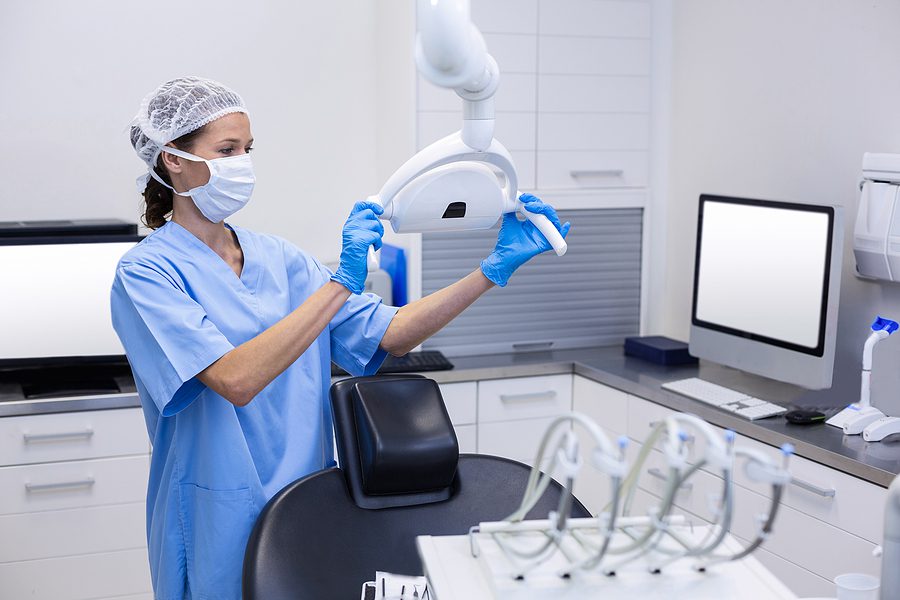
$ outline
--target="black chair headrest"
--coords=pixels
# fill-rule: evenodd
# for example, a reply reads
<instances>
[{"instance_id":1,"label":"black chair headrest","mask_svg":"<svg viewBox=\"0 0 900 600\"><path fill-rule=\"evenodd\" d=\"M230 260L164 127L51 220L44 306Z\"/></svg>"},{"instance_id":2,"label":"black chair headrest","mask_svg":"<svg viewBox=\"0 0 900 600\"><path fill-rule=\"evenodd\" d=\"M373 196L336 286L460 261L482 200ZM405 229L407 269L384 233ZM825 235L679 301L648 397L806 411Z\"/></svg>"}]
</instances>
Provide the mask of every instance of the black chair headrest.
<instances>
[{"instance_id":1,"label":"black chair headrest","mask_svg":"<svg viewBox=\"0 0 900 600\"><path fill-rule=\"evenodd\" d=\"M455 476L459 453L458 442L436 382L418 375L392 375L349 378L334 383L330 389L339 462L354 501L362 508L382 508L430 503L449 499Z\"/></svg>"}]
</instances>

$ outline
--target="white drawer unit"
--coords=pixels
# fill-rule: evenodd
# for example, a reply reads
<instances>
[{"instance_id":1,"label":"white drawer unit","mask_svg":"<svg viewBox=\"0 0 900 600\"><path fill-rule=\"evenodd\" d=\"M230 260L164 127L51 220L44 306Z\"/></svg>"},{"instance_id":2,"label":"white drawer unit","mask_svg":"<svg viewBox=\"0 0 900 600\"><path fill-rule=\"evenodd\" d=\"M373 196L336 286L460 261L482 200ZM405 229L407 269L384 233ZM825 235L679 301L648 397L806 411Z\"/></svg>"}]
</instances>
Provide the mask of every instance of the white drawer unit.
<instances>
[{"instance_id":1,"label":"white drawer unit","mask_svg":"<svg viewBox=\"0 0 900 600\"><path fill-rule=\"evenodd\" d=\"M141 409L128 409L93 411L0 418L0 466L75 460L96 457L148 453L147 432Z\"/></svg>"},{"instance_id":2,"label":"white drawer unit","mask_svg":"<svg viewBox=\"0 0 900 600\"><path fill-rule=\"evenodd\" d=\"M536 418L559 415L570 411L572 404L572 375L553 375L533 377L481 381L478 385L478 424L493 422ZM479 449L484 449L480 442L484 439L479 431Z\"/></svg>"},{"instance_id":3,"label":"white drawer unit","mask_svg":"<svg viewBox=\"0 0 900 600\"><path fill-rule=\"evenodd\" d=\"M793 456L789 462L793 480L783 498L783 503L809 515L845 530L871 542L880 544L883 536L884 508L887 498L886 489L801 457ZM757 449L777 460L782 460L779 449L742 436L737 436L737 443ZM740 468L735 474L736 482L757 491ZM760 493L768 493L766 489Z\"/></svg>"},{"instance_id":4,"label":"white drawer unit","mask_svg":"<svg viewBox=\"0 0 900 600\"><path fill-rule=\"evenodd\" d=\"M833 582L811 572L783 558L768 551L763 547L756 550L752 555L757 559L796 594L802 597L832 597L835 592L835 587ZM746 540L740 541L747 544Z\"/></svg>"},{"instance_id":5,"label":"white drawer unit","mask_svg":"<svg viewBox=\"0 0 900 600\"><path fill-rule=\"evenodd\" d=\"M540 110L550 112L598 113L617 112L629 113L648 112L650 107L650 79L645 77L624 77L581 75L541 75L538 87L538 96L540 100Z\"/></svg>"},{"instance_id":6,"label":"white drawer unit","mask_svg":"<svg viewBox=\"0 0 900 600\"><path fill-rule=\"evenodd\" d=\"M548 417L504 422L479 423L478 430L478 453L504 457L532 465L538 449L539 444L545 432L556 417Z\"/></svg>"},{"instance_id":7,"label":"white drawer unit","mask_svg":"<svg viewBox=\"0 0 900 600\"><path fill-rule=\"evenodd\" d=\"M121 550L145 548L146 542L146 530L145 526L146 502L142 502L76 509L47 511L0 516L0 540L15 540L15 544L0 543L0 563L58 557L76 554L89 554Z\"/></svg>"},{"instance_id":8,"label":"white drawer unit","mask_svg":"<svg viewBox=\"0 0 900 600\"><path fill-rule=\"evenodd\" d=\"M484 37L488 50L497 62L502 74L523 73L537 73L537 35L485 33Z\"/></svg>"},{"instance_id":9,"label":"white drawer unit","mask_svg":"<svg viewBox=\"0 0 900 600\"><path fill-rule=\"evenodd\" d=\"M633 0L629 1L613 0L540 0L539 9L539 32L543 34L577 36L597 36L617 38L651 38L651 8L649 0Z\"/></svg>"},{"instance_id":10,"label":"white drawer unit","mask_svg":"<svg viewBox=\"0 0 900 600\"><path fill-rule=\"evenodd\" d=\"M538 0L474 0L471 4L471 18L483 34L500 33L535 34L537 30L537 24Z\"/></svg>"},{"instance_id":11,"label":"white drawer unit","mask_svg":"<svg viewBox=\"0 0 900 600\"><path fill-rule=\"evenodd\" d=\"M573 376L573 411L587 415L603 428L605 432L617 436L627 434L628 400L628 395L621 391L579 376ZM611 438L611 442L615 443L615 438Z\"/></svg>"},{"instance_id":12,"label":"white drawer unit","mask_svg":"<svg viewBox=\"0 0 900 600\"><path fill-rule=\"evenodd\" d=\"M0 468L0 515L145 501L149 469L149 455L143 455Z\"/></svg>"},{"instance_id":13,"label":"white drawer unit","mask_svg":"<svg viewBox=\"0 0 900 600\"><path fill-rule=\"evenodd\" d=\"M453 425L475 424L477 419L477 384L473 381L467 382L443 384L439 386L442 397Z\"/></svg>"},{"instance_id":14,"label":"white drawer unit","mask_svg":"<svg viewBox=\"0 0 900 600\"><path fill-rule=\"evenodd\" d=\"M540 39L538 58L538 73L542 75L547 74L633 76L649 76L651 61L651 41L647 39L636 39L551 35L542 35Z\"/></svg>"},{"instance_id":15,"label":"white drawer unit","mask_svg":"<svg viewBox=\"0 0 900 600\"><path fill-rule=\"evenodd\" d=\"M65 600L110 600L118 597L139 600L152 596L146 546L146 498L150 458L146 428L141 408L118 409L0 418L0 519L0 555L0 598L19 598Z\"/></svg>"},{"instance_id":16,"label":"white drawer unit","mask_svg":"<svg viewBox=\"0 0 900 600\"><path fill-rule=\"evenodd\" d=\"M149 572L147 551L142 549L0 564L0 597L5 599L54 600L90 600L150 593L152 589Z\"/></svg>"},{"instance_id":17,"label":"white drawer unit","mask_svg":"<svg viewBox=\"0 0 900 600\"><path fill-rule=\"evenodd\" d=\"M649 182L649 153L645 151L553 151L537 153L537 160L540 165L538 187L542 189L577 189L639 187L646 187Z\"/></svg>"},{"instance_id":18,"label":"white drawer unit","mask_svg":"<svg viewBox=\"0 0 900 600\"><path fill-rule=\"evenodd\" d=\"M648 150L650 140L650 115L642 114L561 113L541 113L538 117L538 151L561 151L600 150L615 151Z\"/></svg>"}]
</instances>

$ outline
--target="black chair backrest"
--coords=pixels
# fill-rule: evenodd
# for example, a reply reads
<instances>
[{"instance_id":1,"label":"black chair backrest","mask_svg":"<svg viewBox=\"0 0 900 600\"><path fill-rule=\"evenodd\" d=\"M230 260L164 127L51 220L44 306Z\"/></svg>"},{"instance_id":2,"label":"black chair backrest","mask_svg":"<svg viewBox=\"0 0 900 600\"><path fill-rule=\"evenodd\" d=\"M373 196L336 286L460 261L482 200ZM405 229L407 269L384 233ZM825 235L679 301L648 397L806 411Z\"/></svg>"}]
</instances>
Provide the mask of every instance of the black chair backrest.
<instances>
[{"instance_id":1,"label":"black chair backrest","mask_svg":"<svg viewBox=\"0 0 900 600\"><path fill-rule=\"evenodd\" d=\"M327 600L359 597L362 584L374 579L376 570L417 576L423 573L415 542L417 535L462 535L478 522L502 520L518 508L530 473L529 466L510 460L492 456L463 454L459 456L456 473L445 500L426 499L425 503L372 509L359 506L347 481L349 472L334 468L315 473L289 484L269 501L258 518L247 545L243 568L243 600ZM546 518L549 512L557 508L562 488L554 481L527 518ZM343 382L332 387L332 395L351 392L353 385ZM354 440L341 440L340 435L349 431L345 423L337 422L338 444L354 444ZM573 501L572 515L577 517L591 516L579 502Z\"/></svg>"}]
</instances>

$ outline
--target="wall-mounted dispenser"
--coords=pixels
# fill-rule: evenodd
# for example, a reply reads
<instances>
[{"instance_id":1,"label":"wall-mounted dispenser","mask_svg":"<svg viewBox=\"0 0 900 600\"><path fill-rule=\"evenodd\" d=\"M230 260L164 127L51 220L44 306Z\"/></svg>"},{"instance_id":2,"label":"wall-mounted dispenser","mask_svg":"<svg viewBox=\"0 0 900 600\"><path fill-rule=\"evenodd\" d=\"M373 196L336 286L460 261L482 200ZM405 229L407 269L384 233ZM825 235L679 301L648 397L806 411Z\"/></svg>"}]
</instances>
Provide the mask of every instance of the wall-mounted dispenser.
<instances>
[{"instance_id":1,"label":"wall-mounted dispenser","mask_svg":"<svg viewBox=\"0 0 900 600\"><path fill-rule=\"evenodd\" d=\"M854 234L854 250L857 272L860 276L900 282L900 211L897 207L897 197L900 190L900 154L865 153L863 159L863 181L861 187L861 193Z\"/></svg>"}]
</instances>

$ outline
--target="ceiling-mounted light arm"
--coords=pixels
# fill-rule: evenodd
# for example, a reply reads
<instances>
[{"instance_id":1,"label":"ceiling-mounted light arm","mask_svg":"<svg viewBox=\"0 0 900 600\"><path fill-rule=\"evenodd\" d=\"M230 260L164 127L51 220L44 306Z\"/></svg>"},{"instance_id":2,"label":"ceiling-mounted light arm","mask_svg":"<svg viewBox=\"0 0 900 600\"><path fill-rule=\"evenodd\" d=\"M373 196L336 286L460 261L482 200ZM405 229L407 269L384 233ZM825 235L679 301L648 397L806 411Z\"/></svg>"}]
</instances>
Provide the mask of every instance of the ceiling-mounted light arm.
<instances>
[{"instance_id":1,"label":"ceiling-mounted light arm","mask_svg":"<svg viewBox=\"0 0 900 600\"><path fill-rule=\"evenodd\" d=\"M493 57L488 54L485 42L480 32L471 21L468 0L418 0L418 28L415 47L415 59L418 69L427 80L436 85L455 90L463 101L463 115L462 140L469 146L479 152L487 150L493 138L494 120L494 107L493 96L499 86L499 68Z\"/></svg>"}]
</instances>

